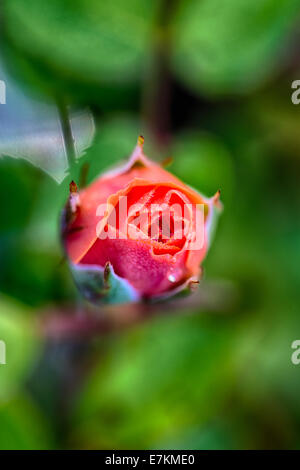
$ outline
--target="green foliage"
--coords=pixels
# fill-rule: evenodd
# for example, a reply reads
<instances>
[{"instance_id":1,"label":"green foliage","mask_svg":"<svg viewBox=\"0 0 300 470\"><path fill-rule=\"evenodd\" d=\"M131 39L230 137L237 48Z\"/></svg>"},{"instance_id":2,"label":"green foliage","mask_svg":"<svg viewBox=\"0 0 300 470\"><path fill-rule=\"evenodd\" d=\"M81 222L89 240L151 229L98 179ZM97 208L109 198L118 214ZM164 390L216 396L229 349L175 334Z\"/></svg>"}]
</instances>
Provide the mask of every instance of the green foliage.
<instances>
[{"instance_id":1,"label":"green foliage","mask_svg":"<svg viewBox=\"0 0 300 470\"><path fill-rule=\"evenodd\" d=\"M37 360L39 352L37 338L33 329L33 325L26 316L26 310L16 303L11 303L2 298L0 300L0 339L5 342L6 358L6 364L0 365L1 370L0 375L0 404L5 400L12 397L22 385L29 374L33 365Z\"/></svg>"},{"instance_id":2,"label":"green foliage","mask_svg":"<svg viewBox=\"0 0 300 470\"><path fill-rule=\"evenodd\" d=\"M178 3L178 7L172 27L173 61L173 67L177 75L191 88L206 94L233 94L246 91L258 85L275 71L287 48L292 27L296 25L296 18L300 11L300 0L253 0L249 1L239 0L184 0Z\"/></svg>"},{"instance_id":3,"label":"green foliage","mask_svg":"<svg viewBox=\"0 0 300 470\"><path fill-rule=\"evenodd\" d=\"M3 201L0 222L0 261L1 265L0 276L0 291L30 305L40 305L46 301L65 297L67 291L69 297L68 281L65 276L65 268L62 264L63 254L58 236L59 215L68 194L67 184L58 185L54 180L23 160L15 160L7 157L0 160L0 196Z\"/></svg>"},{"instance_id":4,"label":"green foliage","mask_svg":"<svg viewBox=\"0 0 300 470\"><path fill-rule=\"evenodd\" d=\"M0 160L1 169L0 174L0 198L2 202L1 207L1 213L0 224L1 236L11 234L17 230L23 229L30 220L32 205L32 197L36 190L38 185L37 177L37 171L32 167L17 160L6 158Z\"/></svg>"},{"instance_id":5,"label":"green foliage","mask_svg":"<svg viewBox=\"0 0 300 470\"><path fill-rule=\"evenodd\" d=\"M94 82L125 82L137 79L143 70L151 46L153 22L157 14L158 0L151 2L136 0L107 2L76 0L68 0L63 2L56 0L41 5L38 0L30 0L26 2L19 0L14 0L6 3L5 7L7 32L14 43L23 51L36 58L65 75L84 78Z\"/></svg>"},{"instance_id":6,"label":"green foliage","mask_svg":"<svg viewBox=\"0 0 300 470\"><path fill-rule=\"evenodd\" d=\"M225 397L230 376L231 348L230 343L232 336L227 329L220 329L196 317L190 316L157 319L148 325L136 328L124 335L115 337L110 343L110 348L104 362L100 361L87 384L80 399L76 419L77 427L73 427L71 438L82 443L84 447L95 446L99 448L152 448L158 446L160 441L168 436L176 436L178 432L196 423L203 423L218 409Z\"/></svg>"},{"instance_id":7,"label":"green foliage","mask_svg":"<svg viewBox=\"0 0 300 470\"><path fill-rule=\"evenodd\" d=\"M233 193L234 187L234 171L232 159L228 151L222 143L213 136L190 131L182 135L179 134L174 141L172 153L174 160L171 170L191 186L209 197L215 194L218 189L221 189L221 197L225 204L229 201Z\"/></svg>"},{"instance_id":8,"label":"green foliage","mask_svg":"<svg viewBox=\"0 0 300 470\"><path fill-rule=\"evenodd\" d=\"M52 448L52 437L45 421L38 409L26 396L22 397L18 397L6 403L0 405L0 418L1 422L0 431L0 450L26 450L31 449L40 450Z\"/></svg>"}]
</instances>

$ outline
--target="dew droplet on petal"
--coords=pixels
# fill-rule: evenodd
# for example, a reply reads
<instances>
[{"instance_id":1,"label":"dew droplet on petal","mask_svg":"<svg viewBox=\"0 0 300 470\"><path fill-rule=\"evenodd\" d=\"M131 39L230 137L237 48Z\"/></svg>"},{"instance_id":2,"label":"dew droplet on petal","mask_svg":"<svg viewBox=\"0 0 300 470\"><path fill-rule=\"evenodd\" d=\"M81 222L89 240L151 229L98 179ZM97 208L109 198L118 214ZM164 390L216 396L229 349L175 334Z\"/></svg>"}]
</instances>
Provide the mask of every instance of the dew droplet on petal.
<instances>
[{"instance_id":1,"label":"dew droplet on petal","mask_svg":"<svg viewBox=\"0 0 300 470\"><path fill-rule=\"evenodd\" d=\"M181 278L183 273L181 268L177 267L172 267L174 268L171 268L168 274L168 280L173 283L180 281Z\"/></svg>"}]
</instances>

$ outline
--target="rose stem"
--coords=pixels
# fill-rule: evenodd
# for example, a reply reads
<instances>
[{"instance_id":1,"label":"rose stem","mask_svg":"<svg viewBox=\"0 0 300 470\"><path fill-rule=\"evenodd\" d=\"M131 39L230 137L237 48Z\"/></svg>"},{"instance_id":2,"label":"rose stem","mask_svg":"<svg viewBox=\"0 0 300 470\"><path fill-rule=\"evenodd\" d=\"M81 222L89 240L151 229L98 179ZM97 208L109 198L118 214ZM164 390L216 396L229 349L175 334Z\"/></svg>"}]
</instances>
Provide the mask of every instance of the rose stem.
<instances>
[{"instance_id":1,"label":"rose stem","mask_svg":"<svg viewBox=\"0 0 300 470\"><path fill-rule=\"evenodd\" d=\"M163 147L168 145L170 137L170 92L169 53L168 26L170 16L172 12L172 7L174 7L174 0L164 0L161 5L159 15L158 26L156 25L153 34L153 44L152 57L145 74L145 78L142 96L142 114L145 120L157 141L157 143Z\"/></svg>"},{"instance_id":2,"label":"rose stem","mask_svg":"<svg viewBox=\"0 0 300 470\"><path fill-rule=\"evenodd\" d=\"M76 153L75 150L74 140L72 132L71 124L67 105L64 99L60 98L61 99L57 99L57 103L60 121L62 129L64 143L69 164L69 168L71 168L75 162Z\"/></svg>"}]
</instances>

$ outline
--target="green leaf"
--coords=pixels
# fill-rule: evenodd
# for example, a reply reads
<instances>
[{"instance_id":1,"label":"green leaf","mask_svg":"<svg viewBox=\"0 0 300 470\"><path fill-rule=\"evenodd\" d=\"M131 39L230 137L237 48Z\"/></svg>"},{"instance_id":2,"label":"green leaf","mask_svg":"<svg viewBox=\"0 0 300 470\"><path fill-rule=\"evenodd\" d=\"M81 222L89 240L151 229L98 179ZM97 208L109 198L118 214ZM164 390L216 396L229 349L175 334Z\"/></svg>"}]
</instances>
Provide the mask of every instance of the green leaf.
<instances>
[{"instance_id":1,"label":"green leaf","mask_svg":"<svg viewBox=\"0 0 300 470\"><path fill-rule=\"evenodd\" d=\"M136 80L140 75L145 66L152 44L152 29L156 17L159 1L134 0L106 2L78 0L53 0L44 4L42 8L39 0L28 0L25 5L24 0L13 0L6 3L5 13L6 25L6 31L12 42L25 53L56 69L56 72L94 82L125 82Z\"/></svg>"},{"instance_id":2,"label":"green leaf","mask_svg":"<svg viewBox=\"0 0 300 470\"><path fill-rule=\"evenodd\" d=\"M187 131L184 133L177 135L172 147L173 165L172 163L171 171L188 184L207 196L213 196L219 188L221 191L221 200L227 205L231 198L234 188L234 170L233 161L231 155L222 141L212 134L201 133L196 131Z\"/></svg>"},{"instance_id":3,"label":"green leaf","mask_svg":"<svg viewBox=\"0 0 300 470\"><path fill-rule=\"evenodd\" d=\"M29 375L33 366L37 360L39 351L37 338L33 328L33 324L29 321L26 309L16 303L12 303L2 298L0 300L0 340L4 343L5 359L6 364L0 364L0 405L2 400L12 397L15 392L22 386L25 380Z\"/></svg>"},{"instance_id":4,"label":"green leaf","mask_svg":"<svg viewBox=\"0 0 300 470\"><path fill-rule=\"evenodd\" d=\"M249 1L233 0L184 0L178 3L178 8L175 15L172 33L173 52L172 57L173 67L177 75L192 89L209 94L222 94L243 92L256 86L276 72L282 58L286 53L290 34L297 21L297 15L300 11L300 0L253 0Z\"/></svg>"},{"instance_id":5,"label":"green leaf","mask_svg":"<svg viewBox=\"0 0 300 470\"><path fill-rule=\"evenodd\" d=\"M17 161L7 157L5 158L0 158L0 189L1 211L0 226L1 236L10 235L24 229L29 222L33 207L34 201L34 196L38 188L40 180L42 176L38 170L28 163L23 161ZM3 243L0 247L0 257L1 255L1 250Z\"/></svg>"},{"instance_id":6,"label":"green leaf","mask_svg":"<svg viewBox=\"0 0 300 470\"><path fill-rule=\"evenodd\" d=\"M31 450L48 449L53 447L52 438L46 421L38 409L28 397L23 396L19 396L10 401L0 404L0 450Z\"/></svg>"},{"instance_id":7,"label":"green leaf","mask_svg":"<svg viewBox=\"0 0 300 470\"><path fill-rule=\"evenodd\" d=\"M246 447L242 440L242 436L236 432L230 420L225 421L222 415L220 418L201 429L194 428L190 429L185 433L179 434L176 438L169 441L160 442L160 449L185 449L196 450L194 449L203 450L217 450L236 449Z\"/></svg>"}]
</instances>

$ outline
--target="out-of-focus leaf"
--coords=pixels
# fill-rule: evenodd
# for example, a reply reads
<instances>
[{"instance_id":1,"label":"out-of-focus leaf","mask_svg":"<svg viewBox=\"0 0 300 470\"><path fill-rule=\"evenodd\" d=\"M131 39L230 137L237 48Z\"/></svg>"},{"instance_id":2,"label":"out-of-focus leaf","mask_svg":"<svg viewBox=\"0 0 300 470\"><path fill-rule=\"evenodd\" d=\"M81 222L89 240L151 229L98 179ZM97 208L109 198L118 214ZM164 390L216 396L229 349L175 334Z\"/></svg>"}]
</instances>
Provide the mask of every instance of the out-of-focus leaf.
<instances>
[{"instance_id":1,"label":"out-of-focus leaf","mask_svg":"<svg viewBox=\"0 0 300 470\"><path fill-rule=\"evenodd\" d=\"M202 91L209 94L237 93L247 91L275 73L287 49L289 37L300 13L300 0L226 0L182 0L178 5L174 20L172 35L173 51L172 55L173 67L179 77L189 86L197 91Z\"/></svg>"},{"instance_id":2,"label":"out-of-focus leaf","mask_svg":"<svg viewBox=\"0 0 300 470\"><path fill-rule=\"evenodd\" d=\"M159 448L164 449L168 449L211 450L234 449L241 448L242 444L235 434L231 422L227 422L219 420L207 425L202 429L197 429L193 428L188 430L188 431L174 439L160 443Z\"/></svg>"},{"instance_id":3,"label":"out-of-focus leaf","mask_svg":"<svg viewBox=\"0 0 300 470\"><path fill-rule=\"evenodd\" d=\"M10 242L2 241L3 247L0 253L1 268L0 275L0 291L5 294L12 296L26 304L37 307L49 302L67 300L74 298L75 290L73 283L70 277L66 266L63 262L63 255L59 248L59 243L46 250L45 246L38 248L36 239L25 239L23 243L15 239Z\"/></svg>"},{"instance_id":4,"label":"out-of-focus leaf","mask_svg":"<svg viewBox=\"0 0 300 470\"><path fill-rule=\"evenodd\" d=\"M32 211L36 193L39 183L40 174L38 170L31 165L24 161L17 161L7 157L5 158L0 158L0 190L1 210L0 224L1 236L7 235L11 235L19 230L24 228L29 222ZM0 253L2 248L0 245Z\"/></svg>"},{"instance_id":5,"label":"out-of-focus leaf","mask_svg":"<svg viewBox=\"0 0 300 470\"><path fill-rule=\"evenodd\" d=\"M13 80L5 71L0 61L0 78L4 80L6 85L6 104L0 106L0 156L8 156L18 159L24 159L43 170L59 183L66 177L69 165L62 127L57 106L53 103L40 100L26 94L19 84ZM78 159L91 144L94 134L94 122L91 114L88 110L71 113L70 123L74 144L75 155Z\"/></svg>"},{"instance_id":6,"label":"out-of-focus leaf","mask_svg":"<svg viewBox=\"0 0 300 470\"><path fill-rule=\"evenodd\" d=\"M11 302L1 296L0 301L0 339L5 343L6 359L6 364L0 364L0 405L3 400L11 399L13 395L23 385L24 381L29 375L35 362L37 361L39 352L38 342L33 329L33 325L26 317L26 309L14 302Z\"/></svg>"},{"instance_id":7,"label":"out-of-focus leaf","mask_svg":"<svg viewBox=\"0 0 300 470\"><path fill-rule=\"evenodd\" d=\"M68 193L67 182L60 185L47 175L24 160L17 160L5 157L0 160L0 198L3 202L1 206L0 231L0 291L25 303L34 306L40 305L42 302L65 298L66 292L73 296L73 284L69 278L67 268L62 263L63 256L59 241L59 215Z\"/></svg>"},{"instance_id":8,"label":"out-of-focus leaf","mask_svg":"<svg viewBox=\"0 0 300 470\"><path fill-rule=\"evenodd\" d=\"M241 389L245 395L249 395L258 402L263 398L270 402L272 396L273 408L278 410L285 419L289 421L284 403L288 403L293 409L294 415L300 417L299 397L298 393L300 382L298 366L292 363L291 356L295 350L292 346L293 341L299 339L299 324L298 309L291 307L289 312L284 312L287 317L283 322L281 318L282 312L286 309L283 291L272 301L268 302L268 311L272 311L272 322L259 324L253 319L252 323L246 323L240 332L237 345L239 353L236 357L239 370L243 370L245 363L248 363L247 372L240 384ZM263 312L267 320L268 312Z\"/></svg>"},{"instance_id":9,"label":"out-of-focus leaf","mask_svg":"<svg viewBox=\"0 0 300 470\"><path fill-rule=\"evenodd\" d=\"M299 106L295 105L291 106L291 102L287 97L287 93L290 87L292 80L292 76L290 80L286 79L286 86L281 84L268 90L258 94L249 100L249 118L255 119L255 121L261 129L261 140L266 149L269 147L272 158L277 157L279 152L285 157L296 158L300 158L300 138L299 134L300 118ZM300 75L299 71L296 75Z\"/></svg>"},{"instance_id":10,"label":"out-of-focus leaf","mask_svg":"<svg viewBox=\"0 0 300 470\"><path fill-rule=\"evenodd\" d=\"M22 80L22 84L32 93L36 93L40 91L51 99L58 97L66 97L73 103L84 108L88 105L100 107L102 112L109 112L123 110L137 110L139 106L140 92L139 83L133 82L92 82L89 75L77 76L69 73L67 69L64 74L58 72L57 68L41 62L37 57L28 56L24 52L15 47L6 37L2 53L7 67L12 76Z\"/></svg>"},{"instance_id":11,"label":"out-of-focus leaf","mask_svg":"<svg viewBox=\"0 0 300 470\"><path fill-rule=\"evenodd\" d=\"M152 447L160 440L169 438L197 422L202 422L216 412L226 395L227 385L231 372L230 368L231 352L230 341L232 337L224 326L217 328L194 316L182 316L174 318L157 318L147 325L141 326L110 341L111 351L105 359L99 362L81 396L76 414L76 428L73 427L71 439L82 447L113 448L139 448Z\"/></svg>"},{"instance_id":12,"label":"out-of-focus leaf","mask_svg":"<svg viewBox=\"0 0 300 470\"><path fill-rule=\"evenodd\" d=\"M234 188L234 170L231 155L221 141L211 135L189 131L182 135L178 135L174 142L172 150L172 155L174 159L171 170L173 172L185 182L207 196L211 196L215 194L218 189L221 189L221 200L225 202L230 200Z\"/></svg>"},{"instance_id":13,"label":"out-of-focus leaf","mask_svg":"<svg viewBox=\"0 0 300 470\"><path fill-rule=\"evenodd\" d=\"M48 449L53 447L53 442L47 424L45 420L37 408L29 398L20 396L6 403L0 404L0 450L31 450Z\"/></svg>"},{"instance_id":14,"label":"out-of-focus leaf","mask_svg":"<svg viewBox=\"0 0 300 470\"><path fill-rule=\"evenodd\" d=\"M88 78L93 82L125 82L136 79L143 70L151 49L153 27L158 9L159 1L134 0L107 2L76 0L68 0L63 2L56 0L41 5L38 0L29 0L25 3L21 0L13 0L5 3L5 15L6 31L11 40L24 52L55 68L59 72L70 76Z\"/></svg>"}]
</instances>

